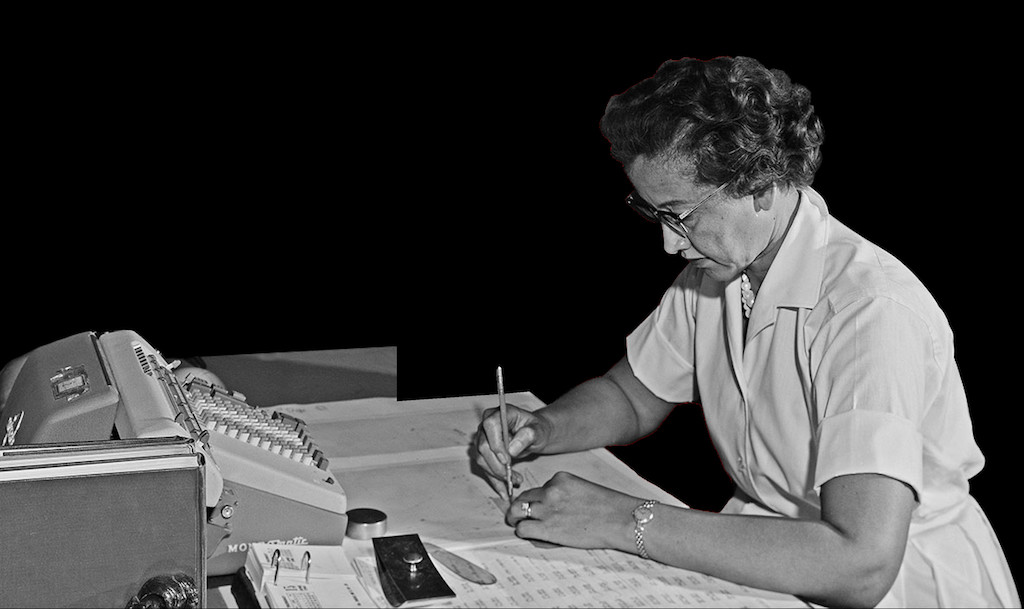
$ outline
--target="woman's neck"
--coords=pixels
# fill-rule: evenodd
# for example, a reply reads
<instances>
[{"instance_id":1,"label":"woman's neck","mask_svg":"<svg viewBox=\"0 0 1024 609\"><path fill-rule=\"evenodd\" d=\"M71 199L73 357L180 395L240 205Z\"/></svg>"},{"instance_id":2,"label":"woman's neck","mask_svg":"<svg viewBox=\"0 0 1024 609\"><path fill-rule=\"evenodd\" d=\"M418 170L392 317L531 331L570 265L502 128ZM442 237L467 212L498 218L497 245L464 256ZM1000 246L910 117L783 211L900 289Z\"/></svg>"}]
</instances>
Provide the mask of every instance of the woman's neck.
<instances>
[{"instance_id":1,"label":"woman's neck","mask_svg":"<svg viewBox=\"0 0 1024 609\"><path fill-rule=\"evenodd\" d=\"M773 207L776 211L775 218L767 247L762 251L746 269L746 273L751 285L752 290L756 294L783 243L795 217L798 206L799 196L799 191L793 188L778 192Z\"/></svg>"}]
</instances>

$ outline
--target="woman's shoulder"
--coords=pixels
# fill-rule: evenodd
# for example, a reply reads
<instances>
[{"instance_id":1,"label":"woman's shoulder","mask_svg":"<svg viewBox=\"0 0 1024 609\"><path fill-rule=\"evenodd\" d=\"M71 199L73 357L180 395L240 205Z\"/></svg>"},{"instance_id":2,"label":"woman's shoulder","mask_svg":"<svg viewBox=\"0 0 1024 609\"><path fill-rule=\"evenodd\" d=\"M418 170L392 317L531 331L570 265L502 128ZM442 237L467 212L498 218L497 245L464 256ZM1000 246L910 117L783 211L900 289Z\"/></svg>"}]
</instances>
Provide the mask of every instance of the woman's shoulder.
<instances>
[{"instance_id":1,"label":"woman's shoulder","mask_svg":"<svg viewBox=\"0 0 1024 609\"><path fill-rule=\"evenodd\" d=\"M830 228L819 303L834 313L857 303L874 302L901 308L918 317L934 330L948 327L948 322L933 296L919 278L898 258L883 248L855 232L833 217L829 217Z\"/></svg>"}]
</instances>

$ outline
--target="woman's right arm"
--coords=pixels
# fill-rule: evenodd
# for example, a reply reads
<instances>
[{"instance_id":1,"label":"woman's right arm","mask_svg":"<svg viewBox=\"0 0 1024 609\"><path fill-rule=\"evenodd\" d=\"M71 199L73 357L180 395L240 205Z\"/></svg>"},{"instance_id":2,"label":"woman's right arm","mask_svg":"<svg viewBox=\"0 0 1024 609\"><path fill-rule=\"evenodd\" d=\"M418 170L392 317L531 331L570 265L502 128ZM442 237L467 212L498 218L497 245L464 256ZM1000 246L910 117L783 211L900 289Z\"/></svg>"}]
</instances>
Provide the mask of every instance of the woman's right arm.
<instances>
[{"instance_id":1,"label":"woman's right arm","mask_svg":"<svg viewBox=\"0 0 1024 609\"><path fill-rule=\"evenodd\" d=\"M634 375L628 359L624 357L605 374L580 384L549 405L532 413L509 407L509 424L511 435L509 452L513 458L537 453L546 454L572 452L607 446L628 444L653 432L670 413L676 404L665 401L653 394ZM476 436L477 462L494 477L501 478L504 474L504 451L502 445L500 419L496 408L486 411Z\"/></svg>"}]
</instances>

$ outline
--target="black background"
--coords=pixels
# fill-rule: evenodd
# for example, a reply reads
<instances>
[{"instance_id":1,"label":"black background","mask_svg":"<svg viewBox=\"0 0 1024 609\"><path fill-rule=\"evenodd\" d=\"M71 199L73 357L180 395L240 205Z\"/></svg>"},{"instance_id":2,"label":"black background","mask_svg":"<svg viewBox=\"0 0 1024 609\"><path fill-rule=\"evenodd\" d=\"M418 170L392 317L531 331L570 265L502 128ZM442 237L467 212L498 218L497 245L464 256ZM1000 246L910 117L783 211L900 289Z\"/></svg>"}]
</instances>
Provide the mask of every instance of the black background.
<instances>
[{"instance_id":1,"label":"black background","mask_svg":"<svg viewBox=\"0 0 1024 609\"><path fill-rule=\"evenodd\" d=\"M143 19L134 28L59 29L37 23L16 55L8 84L8 189L3 223L4 307L3 360L77 331L133 328L170 356L398 345L400 399L494 392L494 367L503 365L508 391L530 390L547 402L582 380L600 375L622 356L624 336L648 314L682 266L662 251L658 229L641 221L621 202L631 188L597 129L607 99L653 73L662 61L683 56L750 55L808 87L825 128L824 162L815 184L837 218L902 259L929 287L950 320L979 443L989 462L971 484L1015 565L1022 561L1010 480L1016 479L1017 378L1005 351L1021 305L1010 295L1019 278L1008 251L1017 231L1002 141L1010 138L1003 56L978 40L967 50L940 30L916 37L873 31L853 42L793 36L790 45L741 39L698 42L689 37L568 36L562 29L452 35L425 28L414 37L381 28L356 42L357 23L317 28L310 22L277 24L158 27ZM728 496L728 483L707 436L699 406L681 408L652 437L615 451L635 469L697 508L718 509Z\"/></svg>"}]
</instances>

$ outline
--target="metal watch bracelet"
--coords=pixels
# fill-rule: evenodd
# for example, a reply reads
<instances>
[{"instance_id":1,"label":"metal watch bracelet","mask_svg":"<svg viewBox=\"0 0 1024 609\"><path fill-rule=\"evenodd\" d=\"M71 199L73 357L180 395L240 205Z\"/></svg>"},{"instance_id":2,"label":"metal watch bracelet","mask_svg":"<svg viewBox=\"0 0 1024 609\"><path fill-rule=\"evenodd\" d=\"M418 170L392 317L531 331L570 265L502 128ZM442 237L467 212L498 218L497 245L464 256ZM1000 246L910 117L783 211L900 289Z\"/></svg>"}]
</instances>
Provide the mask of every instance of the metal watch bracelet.
<instances>
[{"instance_id":1,"label":"metal watch bracelet","mask_svg":"<svg viewBox=\"0 0 1024 609\"><path fill-rule=\"evenodd\" d=\"M646 500L632 512L635 523L634 531L636 546L639 556L645 559L650 559L645 545L644 536L645 525L654 519L654 515L651 509L658 501L653 500Z\"/></svg>"}]
</instances>

